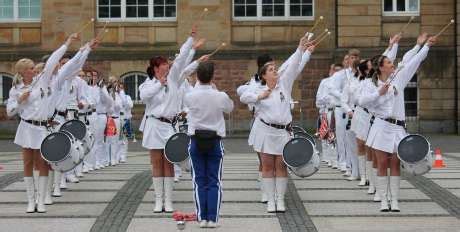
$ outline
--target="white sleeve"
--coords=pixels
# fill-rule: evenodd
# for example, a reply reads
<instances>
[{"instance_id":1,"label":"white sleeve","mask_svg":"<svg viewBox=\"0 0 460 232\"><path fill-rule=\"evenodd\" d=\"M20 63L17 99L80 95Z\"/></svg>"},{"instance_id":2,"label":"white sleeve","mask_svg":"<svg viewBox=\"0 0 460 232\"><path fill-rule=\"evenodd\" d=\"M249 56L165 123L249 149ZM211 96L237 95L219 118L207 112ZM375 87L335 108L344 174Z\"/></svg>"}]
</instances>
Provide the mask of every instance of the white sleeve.
<instances>
[{"instance_id":1,"label":"white sleeve","mask_svg":"<svg viewBox=\"0 0 460 232\"><path fill-rule=\"evenodd\" d=\"M405 53L402 60L399 65L404 65L410 61L419 51L421 47L420 45L416 44L412 49Z\"/></svg>"},{"instance_id":2,"label":"white sleeve","mask_svg":"<svg viewBox=\"0 0 460 232\"><path fill-rule=\"evenodd\" d=\"M386 56L391 62L394 62L395 58L396 60L397 53L399 46L399 44L398 43L394 43L392 47L388 49L388 47L382 55Z\"/></svg>"},{"instance_id":3,"label":"white sleeve","mask_svg":"<svg viewBox=\"0 0 460 232\"><path fill-rule=\"evenodd\" d=\"M152 98L154 96L159 93L162 87L161 83L158 80L157 82L151 83L147 83L142 84L139 88L139 96L141 100L145 102L145 100Z\"/></svg>"},{"instance_id":4,"label":"white sleeve","mask_svg":"<svg viewBox=\"0 0 460 232\"><path fill-rule=\"evenodd\" d=\"M292 58L292 60L286 70L281 75L279 81L284 85L285 89L285 90L289 91L288 95L290 96L292 91L292 86L298 75L296 75L300 62L301 57L302 55L302 51L298 48L294 54Z\"/></svg>"},{"instance_id":5,"label":"white sleeve","mask_svg":"<svg viewBox=\"0 0 460 232\"><path fill-rule=\"evenodd\" d=\"M54 71L60 60L65 53L69 47L65 44L59 48L51 54L46 63L43 70L40 74L39 83L36 83L42 88L46 88L49 86L52 75Z\"/></svg>"},{"instance_id":6,"label":"white sleeve","mask_svg":"<svg viewBox=\"0 0 460 232\"><path fill-rule=\"evenodd\" d=\"M181 72L179 82L178 81L180 87L180 84L182 84L186 77L190 76L195 72L198 67L199 64L198 61L195 61L190 64Z\"/></svg>"},{"instance_id":7,"label":"white sleeve","mask_svg":"<svg viewBox=\"0 0 460 232\"><path fill-rule=\"evenodd\" d=\"M179 54L175 59L171 68L168 75L168 80L175 81L173 82L179 83L181 71L183 70L186 61L191 49L193 45L193 38L189 37L186 42L182 45L180 49Z\"/></svg>"},{"instance_id":8,"label":"white sleeve","mask_svg":"<svg viewBox=\"0 0 460 232\"><path fill-rule=\"evenodd\" d=\"M410 81L415 73L418 69L421 63L427 56L428 52L430 48L429 46L425 45L408 63L403 66L394 79L393 84L395 86L401 91L405 90L404 89Z\"/></svg>"},{"instance_id":9,"label":"white sleeve","mask_svg":"<svg viewBox=\"0 0 460 232\"><path fill-rule=\"evenodd\" d=\"M221 93L221 102L220 106L222 107L223 112L228 113L229 113L233 110L234 106L234 104L233 102L227 94L223 92L219 92Z\"/></svg>"},{"instance_id":10,"label":"white sleeve","mask_svg":"<svg viewBox=\"0 0 460 232\"><path fill-rule=\"evenodd\" d=\"M341 101L341 105L344 110L344 111L348 113L348 112L352 111L351 107L349 106L350 92L350 81L347 81L347 82L342 92L341 98L340 99Z\"/></svg>"}]
</instances>

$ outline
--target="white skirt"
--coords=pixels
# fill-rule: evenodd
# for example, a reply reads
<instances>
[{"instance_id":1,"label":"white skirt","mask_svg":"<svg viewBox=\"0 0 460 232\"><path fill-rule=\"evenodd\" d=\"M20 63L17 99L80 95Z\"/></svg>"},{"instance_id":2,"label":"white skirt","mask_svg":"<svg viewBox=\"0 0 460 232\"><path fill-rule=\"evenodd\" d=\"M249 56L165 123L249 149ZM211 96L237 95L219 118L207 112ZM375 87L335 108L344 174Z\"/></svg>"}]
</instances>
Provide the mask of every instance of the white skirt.
<instances>
[{"instance_id":1,"label":"white skirt","mask_svg":"<svg viewBox=\"0 0 460 232\"><path fill-rule=\"evenodd\" d=\"M139 131L143 132L144 130L146 118L146 115L144 114L139 127Z\"/></svg>"},{"instance_id":2,"label":"white skirt","mask_svg":"<svg viewBox=\"0 0 460 232\"><path fill-rule=\"evenodd\" d=\"M254 144L254 124L255 120L261 120L257 118L258 119L254 119L254 117L251 121L249 137L248 138L248 144L249 146L253 146Z\"/></svg>"},{"instance_id":3,"label":"white skirt","mask_svg":"<svg viewBox=\"0 0 460 232\"><path fill-rule=\"evenodd\" d=\"M258 118L254 122L250 135L250 139L253 143L253 147L255 151L267 154L276 155L282 155L284 147L291 138L291 136L287 130L274 128L265 124Z\"/></svg>"},{"instance_id":4,"label":"white skirt","mask_svg":"<svg viewBox=\"0 0 460 232\"><path fill-rule=\"evenodd\" d=\"M21 120L17 129L15 137L14 143L22 147L22 148L39 149L41 148L41 144L42 142L49 133L49 131L45 128L47 127L40 126L36 126L28 123Z\"/></svg>"},{"instance_id":5,"label":"white skirt","mask_svg":"<svg viewBox=\"0 0 460 232\"><path fill-rule=\"evenodd\" d=\"M165 146L168 139L175 133L170 123L163 122L153 117L149 117L149 118L145 120L143 133L143 137L142 146L148 149L164 149Z\"/></svg>"},{"instance_id":6,"label":"white skirt","mask_svg":"<svg viewBox=\"0 0 460 232\"><path fill-rule=\"evenodd\" d=\"M351 130L356 134L356 138L357 138L363 141L366 141L369 132L371 115L363 110L361 107L356 107L355 113L352 122Z\"/></svg>"},{"instance_id":7,"label":"white skirt","mask_svg":"<svg viewBox=\"0 0 460 232\"><path fill-rule=\"evenodd\" d=\"M366 145L374 149L382 151L389 153L397 153L397 148L400 142L407 134L404 128L400 126L387 122L379 118L376 118L372 126L367 140Z\"/></svg>"}]
</instances>

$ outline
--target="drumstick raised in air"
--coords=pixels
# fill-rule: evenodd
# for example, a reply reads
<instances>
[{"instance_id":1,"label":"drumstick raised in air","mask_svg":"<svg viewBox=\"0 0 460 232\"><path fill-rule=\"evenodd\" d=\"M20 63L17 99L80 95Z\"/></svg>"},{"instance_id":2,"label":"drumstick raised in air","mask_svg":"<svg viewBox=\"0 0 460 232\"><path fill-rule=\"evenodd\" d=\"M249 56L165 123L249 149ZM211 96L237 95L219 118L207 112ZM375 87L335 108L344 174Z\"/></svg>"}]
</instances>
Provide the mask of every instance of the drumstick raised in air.
<instances>
[{"instance_id":1,"label":"drumstick raised in air","mask_svg":"<svg viewBox=\"0 0 460 232\"><path fill-rule=\"evenodd\" d=\"M82 31L86 29L87 25L88 26L96 20L93 18L91 18L88 22L83 25L77 32L77 34L81 33Z\"/></svg>"},{"instance_id":2,"label":"drumstick raised in air","mask_svg":"<svg viewBox=\"0 0 460 232\"><path fill-rule=\"evenodd\" d=\"M198 19L195 24L197 27L199 26L205 15L208 11L208 8L204 8L203 11Z\"/></svg>"},{"instance_id":3,"label":"drumstick raised in air","mask_svg":"<svg viewBox=\"0 0 460 232\"><path fill-rule=\"evenodd\" d=\"M451 19L449 23L441 29L442 30L438 32L434 37L438 37L439 36L451 25L456 21L453 19Z\"/></svg>"},{"instance_id":4,"label":"drumstick raised in air","mask_svg":"<svg viewBox=\"0 0 460 232\"><path fill-rule=\"evenodd\" d=\"M314 43L318 40L322 38L323 36L329 32L328 28L326 28L323 32L312 41L310 42L313 43Z\"/></svg>"},{"instance_id":5,"label":"drumstick raised in air","mask_svg":"<svg viewBox=\"0 0 460 232\"><path fill-rule=\"evenodd\" d=\"M314 30L324 18L323 16L320 16L319 19L316 20L313 26L310 30L309 32L312 33Z\"/></svg>"},{"instance_id":6,"label":"drumstick raised in air","mask_svg":"<svg viewBox=\"0 0 460 232\"><path fill-rule=\"evenodd\" d=\"M210 57L216 53L222 48L226 46L226 43L222 43L219 47L216 48L213 52L209 54L209 58Z\"/></svg>"},{"instance_id":7,"label":"drumstick raised in air","mask_svg":"<svg viewBox=\"0 0 460 232\"><path fill-rule=\"evenodd\" d=\"M400 31L401 34L405 33L404 32L411 23L415 18L413 15L408 22L409 23L406 23Z\"/></svg>"},{"instance_id":8,"label":"drumstick raised in air","mask_svg":"<svg viewBox=\"0 0 460 232\"><path fill-rule=\"evenodd\" d=\"M315 43L315 46L317 46L327 37L332 33L330 32L326 32L328 33L321 38Z\"/></svg>"},{"instance_id":9,"label":"drumstick raised in air","mask_svg":"<svg viewBox=\"0 0 460 232\"><path fill-rule=\"evenodd\" d=\"M109 23L110 22L106 21L103 28L102 29L97 35L96 37L98 40L102 40L103 36L107 31L108 33L108 29L106 29L106 28Z\"/></svg>"}]
</instances>

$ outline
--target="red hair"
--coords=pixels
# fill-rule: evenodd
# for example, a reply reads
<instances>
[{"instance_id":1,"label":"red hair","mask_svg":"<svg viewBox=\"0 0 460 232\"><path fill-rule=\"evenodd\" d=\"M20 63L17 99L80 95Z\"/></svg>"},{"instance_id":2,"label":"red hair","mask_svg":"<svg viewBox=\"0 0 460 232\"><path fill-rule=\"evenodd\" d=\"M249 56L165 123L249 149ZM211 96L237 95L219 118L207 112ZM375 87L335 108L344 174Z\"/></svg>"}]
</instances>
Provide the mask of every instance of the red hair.
<instances>
[{"instance_id":1,"label":"red hair","mask_svg":"<svg viewBox=\"0 0 460 232\"><path fill-rule=\"evenodd\" d=\"M153 78L155 74L154 71L154 67L158 67L157 68L161 65L165 63L166 63L167 65L168 61L165 57L161 56L157 56L152 58L149 60L149 66L146 71L149 77L152 78Z\"/></svg>"}]
</instances>

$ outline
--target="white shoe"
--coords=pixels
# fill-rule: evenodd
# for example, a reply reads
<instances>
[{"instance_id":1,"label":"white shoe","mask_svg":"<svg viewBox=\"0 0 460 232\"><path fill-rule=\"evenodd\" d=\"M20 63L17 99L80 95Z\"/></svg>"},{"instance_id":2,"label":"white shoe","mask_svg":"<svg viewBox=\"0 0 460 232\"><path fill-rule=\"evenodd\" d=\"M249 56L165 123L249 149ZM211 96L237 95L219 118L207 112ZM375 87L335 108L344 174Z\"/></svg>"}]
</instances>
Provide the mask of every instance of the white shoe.
<instances>
[{"instance_id":1,"label":"white shoe","mask_svg":"<svg viewBox=\"0 0 460 232\"><path fill-rule=\"evenodd\" d=\"M26 185L26 194L27 192L28 205L26 211L28 213L33 213L35 212L36 204L35 197L36 197L35 193L34 178L32 177L24 177L24 181Z\"/></svg>"},{"instance_id":2,"label":"white shoe","mask_svg":"<svg viewBox=\"0 0 460 232\"><path fill-rule=\"evenodd\" d=\"M207 228L217 228L218 226L218 224L216 222L210 221L207 223Z\"/></svg>"},{"instance_id":3,"label":"white shoe","mask_svg":"<svg viewBox=\"0 0 460 232\"><path fill-rule=\"evenodd\" d=\"M39 187L38 195L37 212L41 213L45 213L46 211L45 202L44 202L46 195L48 184L47 185L48 180L48 176L40 176L39 178L39 182L38 189Z\"/></svg>"},{"instance_id":4,"label":"white shoe","mask_svg":"<svg viewBox=\"0 0 460 232\"><path fill-rule=\"evenodd\" d=\"M346 177L350 177L351 175L351 171L350 170L346 170L345 173L342 174L342 176Z\"/></svg>"},{"instance_id":5,"label":"white shoe","mask_svg":"<svg viewBox=\"0 0 460 232\"><path fill-rule=\"evenodd\" d=\"M206 220L202 220L201 222L200 220L199 227L202 228L206 228L208 226L208 222Z\"/></svg>"},{"instance_id":6,"label":"white shoe","mask_svg":"<svg viewBox=\"0 0 460 232\"><path fill-rule=\"evenodd\" d=\"M344 179L347 179L345 180L351 181L355 181L359 179L358 177L350 176Z\"/></svg>"},{"instance_id":7,"label":"white shoe","mask_svg":"<svg viewBox=\"0 0 460 232\"><path fill-rule=\"evenodd\" d=\"M66 180L65 173L61 173L60 176L61 178L60 183L59 185L61 189L67 189L67 184Z\"/></svg>"},{"instance_id":8,"label":"white shoe","mask_svg":"<svg viewBox=\"0 0 460 232\"><path fill-rule=\"evenodd\" d=\"M387 195L388 185L388 177L386 176L377 176L377 190L381 198L381 204L380 211L383 212L388 212L389 210Z\"/></svg>"},{"instance_id":9,"label":"white shoe","mask_svg":"<svg viewBox=\"0 0 460 232\"><path fill-rule=\"evenodd\" d=\"M390 176L390 190L392 198L391 199L391 211L394 212L400 212L400 210L398 202L400 186L400 176Z\"/></svg>"},{"instance_id":10,"label":"white shoe","mask_svg":"<svg viewBox=\"0 0 460 232\"><path fill-rule=\"evenodd\" d=\"M363 175L360 177L360 181L358 185L359 186L366 186L366 180L365 175Z\"/></svg>"},{"instance_id":11,"label":"white shoe","mask_svg":"<svg viewBox=\"0 0 460 232\"><path fill-rule=\"evenodd\" d=\"M101 168L100 165L97 164L94 168L95 170L99 170Z\"/></svg>"},{"instance_id":12,"label":"white shoe","mask_svg":"<svg viewBox=\"0 0 460 232\"><path fill-rule=\"evenodd\" d=\"M76 175L77 178L82 178L84 176L82 172L77 172ZM77 181L77 183L78 183L78 182Z\"/></svg>"},{"instance_id":13,"label":"white shoe","mask_svg":"<svg viewBox=\"0 0 460 232\"><path fill-rule=\"evenodd\" d=\"M363 154L363 156L358 156L358 169L360 176L361 181L360 182L358 185L359 186L365 186L367 181L366 180L366 158Z\"/></svg>"},{"instance_id":14,"label":"white shoe","mask_svg":"<svg viewBox=\"0 0 460 232\"><path fill-rule=\"evenodd\" d=\"M51 193L53 189L54 175L55 175L54 171L49 171L48 179L47 182L46 193L44 203L45 205L49 205L53 204L52 197L51 198Z\"/></svg>"},{"instance_id":15,"label":"white shoe","mask_svg":"<svg viewBox=\"0 0 460 232\"><path fill-rule=\"evenodd\" d=\"M179 176L175 176L174 178L174 182L177 183L181 180L180 179Z\"/></svg>"},{"instance_id":16,"label":"white shoe","mask_svg":"<svg viewBox=\"0 0 460 232\"><path fill-rule=\"evenodd\" d=\"M154 212L157 213L161 213L163 210L163 189L164 183L163 185L164 179L163 177L152 177L152 179L154 187L155 201Z\"/></svg>"},{"instance_id":17,"label":"white shoe","mask_svg":"<svg viewBox=\"0 0 460 232\"><path fill-rule=\"evenodd\" d=\"M123 158L119 161L122 163L126 163L126 161L127 163L126 158Z\"/></svg>"},{"instance_id":18,"label":"white shoe","mask_svg":"<svg viewBox=\"0 0 460 232\"><path fill-rule=\"evenodd\" d=\"M174 211L173 206L172 193L174 180L173 182L174 177L164 177L164 206L165 212L170 213Z\"/></svg>"},{"instance_id":19,"label":"white shoe","mask_svg":"<svg viewBox=\"0 0 460 232\"><path fill-rule=\"evenodd\" d=\"M90 172L95 170L93 166L89 166L91 167L88 167L88 171Z\"/></svg>"},{"instance_id":20,"label":"white shoe","mask_svg":"<svg viewBox=\"0 0 460 232\"><path fill-rule=\"evenodd\" d=\"M275 195L275 178L263 178L262 181L263 182L265 191L267 195L267 212L270 213L274 213L276 212Z\"/></svg>"},{"instance_id":21,"label":"white shoe","mask_svg":"<svg viewBox=\"0 0 460 232\"><path fill-rule=\"evenodd\" d=\"M328 167L332 167L332 162L331 161L327 161L327 165Z\"/></svg>"},{"instance_id":22,"label":"white shoe","mask_svg":"<svg viewBox=\"0 0 460 232\"><path fill-rule=\"evenodd\" d=\"M275 178L276 186L276 211L279 212L284 212L286 211L285 206L285 198L284 200L286 190L287 188L288 178L286 177L277 177Z\"/></svg>"},{"instance_id":23,"label":"white shoe","mask_svg":"<svg viewBox=\"0 0 460 232\"><path fill-rule=\"evenodd\" d=\"M73 174L71 174L66 177L67 181L71 182L72 183L79 183L79 179Z\"/></svg>"},{"instance_id":24,"label":"white shoe","mask_svg":"<svg viewBox=\"0 0 460 232\"><path fill-rule=\"evenodd\" d=\"M84 173L88 173L89 171L89 169L87 165L85 165L82 169L83 174Z\"/></svg>"}]
</instances>

